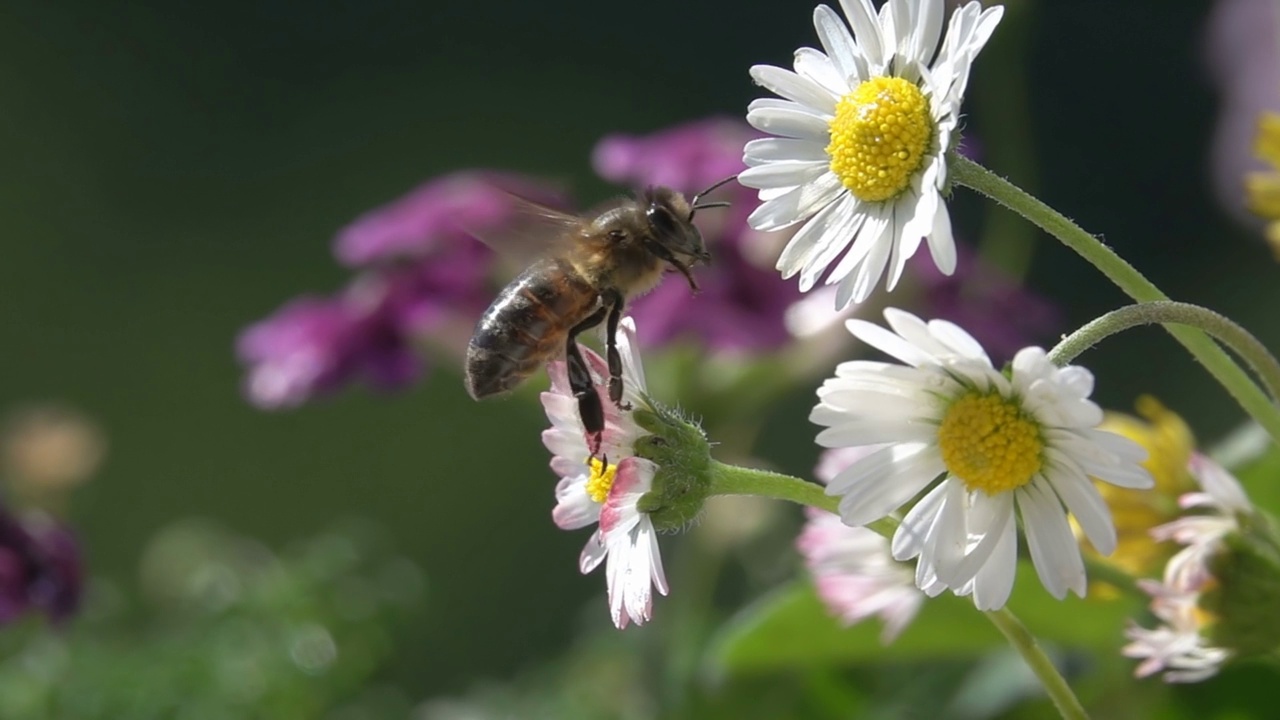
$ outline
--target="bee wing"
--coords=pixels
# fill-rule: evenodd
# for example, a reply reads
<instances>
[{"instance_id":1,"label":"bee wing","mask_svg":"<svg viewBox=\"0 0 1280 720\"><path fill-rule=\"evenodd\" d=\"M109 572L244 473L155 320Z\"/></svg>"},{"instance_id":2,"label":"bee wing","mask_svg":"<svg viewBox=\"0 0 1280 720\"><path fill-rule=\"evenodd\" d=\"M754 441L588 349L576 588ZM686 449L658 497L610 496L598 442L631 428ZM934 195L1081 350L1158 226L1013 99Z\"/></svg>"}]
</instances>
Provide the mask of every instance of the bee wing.
<instances>
[{"instance_id":1,"label":"bee wing","mask_svg":"<svg viewBox=\"0 0 1280 720\"><path fill-rule=\"evenodd\" d=\"M527 264L540 257L561 251L571 245L588 223L584 218L503 191L507 207L501 222L484 228L463 227L465 231L506 258Z\"/></svg>"}]
</instances>

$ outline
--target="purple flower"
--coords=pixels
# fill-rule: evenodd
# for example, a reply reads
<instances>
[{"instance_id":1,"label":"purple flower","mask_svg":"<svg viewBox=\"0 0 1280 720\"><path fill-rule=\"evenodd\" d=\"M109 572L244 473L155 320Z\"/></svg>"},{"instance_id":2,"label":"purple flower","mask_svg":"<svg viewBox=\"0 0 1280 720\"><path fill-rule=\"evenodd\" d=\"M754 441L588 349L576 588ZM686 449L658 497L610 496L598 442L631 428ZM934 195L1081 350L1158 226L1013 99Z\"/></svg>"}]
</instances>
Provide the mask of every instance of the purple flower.
<instances>
[{"instance_id":1,"label":"purple flower","mask_svg":"<svg viewBox=\"0 0 1280 720\"><path fill-rule=\"evenodd\" d=\"M724 352L759 352L777 348L791 339L784 323L784 313L801 295L766 264L754 262L769 252L755 245L758 234L748 228L745 220L758 204L755 193L733 182L715 193L714 199L732 202L731 208L703 210L696 220L714 257L712 264L694 270L702 290L695 298L686 283L670 280L632 304L631 311L646 332L646 343L662 344L686 336L699 338L707 347ZM742 146L760 134L739 120L714 118L687 123L646 136L612 135L599 142L592 155L595 168L602 177L615 182L642 185L665 185L690 195L743 170Z\"/></svg>"},{"instance_id":2,"label":"purple flower","mask_svg":"<svg viewBox=\"0 0 1280 720\"><path fill-rule=\"evenodd\" d=\"M708 347L725 352L742 351L753 352L768 351L786 344L792 338L782 321L787 308L799 298L793 284L783 281L777 273L751 264L735 244L720 243L715 250L715 265L696 270L701 291L695 296L686 283L671 279L633 303L631 313L645 329L645 342L656 346L688 336L697 339Z\"/></svg>"},{"instance_id":3,"label":"purple flower","mask_svg":"<svg viewBox=\"0 0 1280 720\"><path fill-rule=\"evenodd\" d=\"M746 141L763 136L740 120L716 117L686 123L645 136L618 134L607 136L597 143L592 155L593 166L600 176L613 182L664 185L686 193L696 193L725 178L736 175L743 170L742 149ZM739 192L746 197L754 193ZM743 190L735 184L734 189Z\"/></svg>"},{"instance_id":4,"label":"purple flower","mask_svg":"<svg viewBox=\"0 0 1280 720\"><path fill-rule=\"evenodd\" d=\"M378 388L391 391L417 381L425 366L415 347L426 334L457 335L460 323L468 329L489 299L486 280L491 259L489 251L473 240L465 239L411 264L368 270L335 298L308 296L292 300L273 315L245 329L237 342L237 352L247 369L244 392L252 403L267 410L297 406L315 396L329 393L357 380L363 380Z\"/></svg>"},{"instance_id":5,"label":"purple flower","mask_svg":"<svg viewBox=\"0 0 1280 720\"><path fill-rule=\"evenodd\" d=\"M0 506L0 624L8 623L30 610L42 611L56 622L69 618L79 607L83 577L79 547L69 529L42 515L19 519Z\"/></svg>"},{"instance_id":6,"label":"purple flower","mask_svg":"<svg viewBox=\"0 0 1280 720\"><path fill-rule=\"evenodd\" d=\"M564 196L548 188L548 184L519 174L490 171L465 171L451 174L429 181L395 201L366 213L338 233L334 247L335 256L345 265L357 267L397 258L417 258L470 239L475 233L485 233L499 227L510 219L512 208L511 195L554 206L563 206Z\"/></svg>"},{"instance_id":7,"label":"purple flower","mask_svg":"<svg viewBox=\"0 0 1280 720\"><path fill-rule=\"evenodd\" d=\"M956 272L950 276L943 275L930 261L912 262L914 276L922 290L922 314L950 321L967 329L987 350L993 361L998 364L1013 357L1022 347L1039 344L1054 337L1063 323L1062 314L1054 304L1022 286L985 261L965 244L957 243L958 258Z\"/></svg>"}]
</instances>

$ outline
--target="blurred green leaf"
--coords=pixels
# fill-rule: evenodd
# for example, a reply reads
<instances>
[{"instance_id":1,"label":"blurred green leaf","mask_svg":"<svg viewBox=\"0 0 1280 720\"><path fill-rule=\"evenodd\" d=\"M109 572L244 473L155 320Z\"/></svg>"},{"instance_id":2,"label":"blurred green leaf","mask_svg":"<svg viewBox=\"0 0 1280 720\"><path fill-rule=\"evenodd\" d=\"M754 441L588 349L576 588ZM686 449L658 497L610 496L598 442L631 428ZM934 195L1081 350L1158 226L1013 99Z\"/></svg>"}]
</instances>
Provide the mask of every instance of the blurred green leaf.
<instances>
[{"instance_id":1,"label":"blurred green leaf","mask_svg":"<svg viewBox=\"0 0 1280 720\"><path fill-rule=\"evenodd\" d=\"M1272 512L1280 512L1280 472L1280 447L1270 443L1263 453L1240 467L1233 469L1234 474L1241 481L1253 503Z\"/></svg>"},{"instance_id":2,"label":"blurred green leaf","mask_svg":"<svg viewBox=\"0 0 1280 720\"><path fill-rule=\"evenodd\" d=\"M95 590L87 613L56 633L35 622L9 627L0 636L0 718L7 720L103 720L183 717L191 720L357 718L365 707L406 708L411 702L392 693L376 693L370 682L392 653L396 627L419 605L423 584L418 568L381 542L376 527L351 522L276 554L253 540L206 521L182 521L158 533L144 557L141 575L146 604L146 622L132 623L121 606L109 612L93 610ZM363 717L403 717L405 713L395 710Z\"/></svg>"},{"instance_id":3,"label":"blurred green leaf","mask_svg":"<svg viewBox=\"0 0 1280 720\"><path fill-rule=\"evenodd\" d=\"M879 641L883 626L876 618L845 628L827 612L809 580L787 584L737 614L720 630L708 653L707 661L712 673L720 675L867 662L936 660L972 656L1005 645L1002 636L973 606L970 599L947 594L927 600L914 620L893 643L886 646ZM1019 563L1019 578L1009 605L1042 642L1115 653L1122 642L1123 623L1141 607L1138 599L1084 600L1072 597L1060 602L1054 599L1041 588L1030 563Z\"/></svg>"}]
</instances>

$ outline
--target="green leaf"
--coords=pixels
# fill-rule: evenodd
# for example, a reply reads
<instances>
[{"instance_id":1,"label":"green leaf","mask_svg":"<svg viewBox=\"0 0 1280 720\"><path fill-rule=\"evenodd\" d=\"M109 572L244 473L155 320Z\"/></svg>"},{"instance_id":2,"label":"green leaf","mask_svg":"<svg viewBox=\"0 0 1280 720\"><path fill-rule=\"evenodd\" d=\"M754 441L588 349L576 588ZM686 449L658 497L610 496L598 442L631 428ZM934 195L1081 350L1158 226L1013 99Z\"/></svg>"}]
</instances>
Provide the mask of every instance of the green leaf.
<instances>
[{"instance_id":1,"label":"green leaf","mask_svg":"<svg viewBox=\"0 0 1280 720\"><path fill-rule=\"evenodd\" d=\"M867 662L933 660L974 656L1006 644L1002 636L973 606L971 599L947 594L925 601L917 616L895 641L886 646L879 641L883 626L878 619L870 619L846 628L830 615L815 592L811 582L804 580L785 585L732 617L714 638L707 658L712 670L718 674L755 673L838 664L845 665ZM1126 619L1140 610L1141 600L1128 598L1105 601L1073 598L1058 602L1044 591L1029 563L1019 563L1019 578L1009 605L1039 639L1063 646L1116 652L1123 641L1122 629Z\"/></svg>"},{"instance_id":2,"label":"green leaf","mask_svg":"<svg viewBox=\"0 0 1280 720\"><path fill-rule=\"evenodd\" d=\"M1233 473L1245 488L1250 499L1255 505L1273 512L1280 512L1280 447L1273 444L1268 446L1264 453L1248 462L1241 467L1233 469Z\"/></svg>"}]
</instances>

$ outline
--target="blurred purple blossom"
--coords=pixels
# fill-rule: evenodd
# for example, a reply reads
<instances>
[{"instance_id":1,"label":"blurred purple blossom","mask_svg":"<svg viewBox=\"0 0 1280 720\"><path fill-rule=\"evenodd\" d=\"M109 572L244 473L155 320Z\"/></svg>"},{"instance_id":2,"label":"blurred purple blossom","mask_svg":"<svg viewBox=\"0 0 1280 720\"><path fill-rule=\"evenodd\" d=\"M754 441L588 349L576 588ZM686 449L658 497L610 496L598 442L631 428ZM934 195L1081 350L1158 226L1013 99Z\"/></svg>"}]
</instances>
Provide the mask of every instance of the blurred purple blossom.
<instances>
[{"instance_id":1,"label":"blurred purple blossom","mask_svg":"<svg viewBox=\"0 0 1280 720\"><path fill-rule=\"evenodd\" d=\"M687 284L674 277L634 302L631 313L644 329L646 343L662 344L687 336L695 337L710 348L721 351L767 351L781 346L792 340L783 320L786 311L800 296L793 284L782 281L776 271L760 268L748 262L736 245L722 243L715 250L714 266L696 270L701 291L695 296Z\"/></svg>"},{"instance_id":2,"label":"blurred purple blossom","mask_svg":"<svg viewBox=\"0 0 1280 720\"><path fill-rule=\"evenodd\" d=\"M1206 34L1206 53L1211 75L1220 92L1219 114L1212 142L1212 172L1214 189L1220 203L1237 220L1251 227L1261 228L1264 221L1246 210L1244 180L1247 173L1268 168L1254 153L1260 115L1264 111L1280 111L1280 9L1274 0L1216 0L1208 19Z\"/></svg>"},{"instance_id":3,"label":"blurred purple blossom","mask_svg":"<svg viewBox=\"0 0 1280 720\"><path fill-rule=\"evenodd\" d=\"M489 250L467 237L414 262L368 270L335 297L304 296L289 302L274 314L242 331L236 350L247 371L244 391L251 402L264 409L291 408L360 379L380 389L393 390L415 382L424 370L424 362L416 346L426 334L460 322L470 326L490 299L486 281L492 259Z\"/></svg>"},{"instance_id":4,"label":"blurred purple blossom","mask_svg":"<svg viewBox=\"0 0 1280 720\"><path fill-rule=\"evenodd\" d=\"M964 243L957 243L958 259L956 271L952 276L943 275L931 262L912 260L913 276L921 292L920 312L927 316L948 320L964 328L980 342L997 365L1009 360L1022 348L1043 343L1054 338L1064 323L1062 313L1053 303L1023 286L989 264Z\"/></svg>"},{"instance_id":5,"label":"blurred purple blossom","mask_svg":"<svg viewBox=\"0 0 1280 720\"><path fill-rule=\"evenodd\" d=\"M397 258L417 258L457 243L470 241L475 233L484 233L499 227L509 220L512 209L511 195L554 206L563 206L565 198L546 182L514 173L474 170L452 173L427 182L395 201L366 213L339 232L335 240L334 251L339 261L346 265L357 267Z\"/></svg>"},{"instance_id":6,"label":"blurred purple blossom","mask_svg":"<svg viewBox=\"0 0 1280 720\"><path fill-rule=\"evenodd\" d=\"M711 349L724 352L755 352L776 349L791 339L783 320L786 310L801 297L799 291L771 268L773 256L756 245L759 235L747 227L746 218L759 203L753 192L733 182L714 192L709 199L730 201L732 207L709 209L698 214L697 223L713 256L711 265L694 269L702 290L695 299L686 283L671 279L632 303L631 311L646 334L646 342L661 344L686 336L697 338ZM742 149L747 141L761 135L742 120L713 118L686 123L645 136L611 135L600 141L593 152L594 167L605 180L635 185L665 185L690 195L743 170Z\"/></svg>"},{"instance_id":7,"label":"blurred purple blossom","mask_svg":"<svg viewBox=\"0 0 1280 720\"><path fill-rule=\"evenodd\" d=\"M79 607L83 581L80 553L76 540L69 529L44 515L34 515L21 519L13 515L4 507L0 507L0 624L8 623L28 611L41 611L57 622L68 619Z\"/></svg>"},{"instance_id":8,"label":"blurred purple blossom","mask_svg":"<svg viewBox=\"0 0 1280 720\"><path fill-rule=\"evenodd\" d=\"M742 121L723 117L714 117L685 123L644 136L617 134L607 136L598 142L592 153L593 167L600 176L613 182L664 185L685 193L695 193L746 168L741 159L746 141L764 136ZM754 195L733 184L738 195L749 196Z\"/></svg>"}]
</instances>

